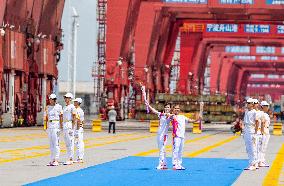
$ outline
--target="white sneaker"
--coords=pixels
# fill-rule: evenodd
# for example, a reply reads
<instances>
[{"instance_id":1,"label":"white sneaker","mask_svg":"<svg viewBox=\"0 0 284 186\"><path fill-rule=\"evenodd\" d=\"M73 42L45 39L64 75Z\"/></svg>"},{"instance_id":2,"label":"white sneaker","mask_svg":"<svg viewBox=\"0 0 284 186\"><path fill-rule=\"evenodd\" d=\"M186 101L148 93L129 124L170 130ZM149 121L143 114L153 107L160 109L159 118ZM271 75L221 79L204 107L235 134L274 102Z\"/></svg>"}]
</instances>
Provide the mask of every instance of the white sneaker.
<instances>
[{"instance_id":1,"label":"white sneaker","mask_svg":"<svg viewBox=\"0 0 284 186\"><path fill-rule=\"evenodd\" d=\"M159 170L163 170L167 169L167 166L165 164L160 164L155 168Z\"/></svg>"},{"instance_id":2,"label":"white sneaker","mask_svg":"<svg viewBox=\"0 0 284 186\"><path fill-rule=\"evenodd\" d=\"M257 168L255 166L251 165L250 166L244 169L245 170L256 170Z\"/></svg>"},{"instance_id":3,"label":"white sneaker","mask_svg":"<svg viewBox=\"0 0 284 186\"><path fill-rule=\"evenodd\" d=\"M185 170L187 168L182 167L184 166L178 165L174 165L173 168L173 170Z\"/></svg>"},{"instance_id":4,"label":"white sneaker","mask_svg":"<svg viewBox=\"0 0 284 186\"><path fill-rule=\"evenodd\" d=\"M69 160L65 162L64 165L72 165L73 163L73 161L71 160Z\"/></svg>"},{"instance_id":5,"label":"white sneaker","mask_svg":"<svg viewBox=\"0 0 284 186\"><path fill-rule=\"evenodd\" d=\"M50 163L46 164L46 166L52 166L53 162L48 162Z\"/></svg>"},{"instance_id":6,"label":"white sneaker","mask_svg":"<svg viewBox=\"0 0 284 186\"><path fill-rule=\"evenodd\" d=\"M269 167L269 165L264 162L260 162L259 165L259 167Z\"/></svg>"}]
</instances>

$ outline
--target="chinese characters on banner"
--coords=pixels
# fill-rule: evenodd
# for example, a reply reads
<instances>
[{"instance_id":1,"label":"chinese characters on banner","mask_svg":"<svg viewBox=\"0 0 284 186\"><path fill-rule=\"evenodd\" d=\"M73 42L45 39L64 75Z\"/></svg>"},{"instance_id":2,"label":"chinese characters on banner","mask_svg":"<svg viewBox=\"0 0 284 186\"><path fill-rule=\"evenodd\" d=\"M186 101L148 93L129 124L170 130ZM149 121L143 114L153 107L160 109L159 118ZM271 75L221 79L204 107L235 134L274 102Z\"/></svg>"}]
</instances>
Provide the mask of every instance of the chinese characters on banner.
<instances>
[{"instance_id":1,"label":"chinese characters on banner","mask_svg":"<svg viewBox=\"0 0 284 186\"><path fill-rule=\"evenodd\" d=\"M222 4L253 4L253 0L220 0L218 1Z\"/></svg>"},{"instance_id":2,"label":"chinese characters on banner","mask_svg":"<svg viewBox=\"0 0 284 186\"><path fill-rule=\"evenodd\" d=\"M207 4L207 0L164 0L164 2L169 3L185 3L200 4Z\"/></svg>"},{"instance_id":3,"label":"chinese characters on banner","mask_svg":"<svg viewBox=\"0 0 284 186\"><path fill-rule=\"evenodd\" d=\"M278 5L283 4L284 4L284 0L266 0L266 4Z\"/></svg>"},{"instance_id":4,"label":"chinese characters on banner","mask_svg":"<svg viewBox=\"0 0 284 186\"><path fill-rule=\"evenodd\" d=\"M280 34L284 34L284 25L277 25L277 33Z\"/></svg>"},{"instance_id":5,"label":"chinese characters on banner","mask_svg":"<svg viewBox=\"0 0 284 186\"><path fill-rule=\"evenodd\" d=\"M209 32L238 32L238 25L236 24L207 24L207 26L206 31Z\"/></svg>"},{"instance_id":6,"label":"chinese characters on banner","mask_svg":"<svg viewBox=\"0 0 284 186\"><path fill-rule=\"evenodd\" d=\"M250 47L248 46L226 46L225 49L226 52L229 53L250 53Z\"/></svg>"},{"instance_id":7,"label":"chinese characters on banner","mask_svg":"<svg viewBox=\"0 0 284 186\"><path fill-rule=\"evenodd\" d=\"M276 47L268 46L257 46L256 49L256 53L265 54L274 54L276 49L274 48Z\"/></svg>"},{"instance_id":8,"label":"chinese characters on banner","mask_svg":"<svg viewBox=\"0 0 284 186\"><path fill-rule=\"evenodd\" d=\"M236 24L214 24L208 23L206 26L206 31L209 32L228 32L235 33L242 30L247 33L254 33L259 34L257 33L264 34L270 34L271 32L271 27L270 25L256 24L245 24L243 28L245 29L241 29L242 27L239 28L240 25ZM284 34L284 25L276 25L277 33L278 34Z\"/></svg>"},{"instance_id":9,"label":"chinese characters on banner","mask_svg":"<svg viewBox=\"0 0 284 186\"><path fill-rule=\"evenodd\" d=\"M245 32L250 33L270 33L270 25L262 25L250 24L246 24L245 27Z\"/></svg>"}]
</instances>

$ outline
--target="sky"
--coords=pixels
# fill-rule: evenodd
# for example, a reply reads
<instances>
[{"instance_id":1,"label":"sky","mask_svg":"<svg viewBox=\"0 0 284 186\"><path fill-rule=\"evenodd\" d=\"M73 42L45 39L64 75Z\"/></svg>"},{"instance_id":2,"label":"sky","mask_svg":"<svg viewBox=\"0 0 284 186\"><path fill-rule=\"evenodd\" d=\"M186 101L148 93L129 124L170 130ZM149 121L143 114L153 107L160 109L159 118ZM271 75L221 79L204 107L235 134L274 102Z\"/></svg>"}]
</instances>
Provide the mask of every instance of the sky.
<instances>
[{"instance_id":1,"label":"sky","mask_svg":"<svg viewBox=\"0 0 284 186\"><path fill-rule=\"evenodd\" d=\"M68 78L67 72L68 70L67 66L68 62L68 49L69 39L71 34L71 30L72 18L71 20L72 12L72 8L70 7L74 7L79 15L79 23L78 34L77 47L78 45L77 52L77 81L93 81L91 74L94 60L96 60L97 52L96 40L97 36L96 8L97 4L97 0L66 0L63 14L62 23L63 32L64 36L62 40L64 44L64 49L61 53L61 60L58 65L59 71L59 81L66 81Z\"/></svg>"}]
</instances>

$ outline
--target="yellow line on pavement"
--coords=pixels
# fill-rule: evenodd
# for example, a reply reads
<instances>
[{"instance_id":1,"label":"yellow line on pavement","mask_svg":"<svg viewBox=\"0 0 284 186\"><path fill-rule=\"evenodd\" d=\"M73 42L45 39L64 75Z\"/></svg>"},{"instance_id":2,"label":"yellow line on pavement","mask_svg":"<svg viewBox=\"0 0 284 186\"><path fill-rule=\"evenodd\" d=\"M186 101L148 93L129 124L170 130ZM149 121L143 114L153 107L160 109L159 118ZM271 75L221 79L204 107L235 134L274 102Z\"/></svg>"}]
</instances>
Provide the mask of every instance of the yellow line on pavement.
<instances>
[{"instance_id":1,"label":"yellow line on pavement","mask_svg":"<svg viewBox=\"0 0 284 186\"><path fill-rule=\"evenodd\" d=\"M217 133L215 134L211 134L196 138L188 140L185 141L185 144L191 143L201 140L211 137L217 134ZM157 149L152 149L150 150L133 155L136 156L145 156L155 153L159 152L159 150ZM167 151L169 149L173 146L171 145L167 145L166 148Z\"/></svg>"},{"instance_id":2,"label":"yellow line on pavement","mask_svg":"<svg viewBox=\"0 0 284 186\"><path fill-rule=\"evenodd\" d=\"M0 142L9 142L24 141L28 141L33 140L37 138L47 138L47 135L43 133L39 133L41 134L29 134L13 136L12 135L10 136L0 136Z\"/></svg>"},{"instance_id":3,"label":"yellow line on pavement","mask_svg":"<svg viewBox=\"0 0 284 186\"><path fill-rule=\"evenodd\" d=\"M40 157L46 156L50 154L49 150L47 148L49 146L45 146L43 147L47 147L46 148L42 148L43 146L38 146L35 148L39 149L43 149L47 151L46 152L36 153L32 152L33 155L27 155L23 154L22 157L16 157L7 159L5 158L0 158L0 164L11 162L15 161L28 159ZM151 135L146 135L135 137L128 138L124 139L115 140L103 143L97 143L85 146L86 149L91 148L103 146L116 143L123 142L133 141L146 138L152 137L156 135L157 134L149 134ZM67 150L61 150L61 152L65 152ZM26 149L22 149L20 150L24 150ZM26 148L29 149L31 148Z\"/></svg>"},{"instance_id":4,"label":"yellow line on pavement","mask_svg":"<svg viewBox=\"0 0 284 186\"><path fill-rule=\"evenodd\" d=\"M47 149L50 147L47 145L43 145L39 146L35 146L23 148L14 149L4 150L0 151L0 154L7 153L11 153L20 151L31 150ZM96 140L107 139L111 139L120 137L131 136L139 134L140 133L131 133L129 134L120 134L113 136L108 136L94 137L85 139L84 142L86 142L86 143L90 141ZM60 144L61 145L63 145L62 141Z\"/></svg>"},{"instance_id":5,"label":"yellow line on pavement","mask_svg":"<svg viewBox=\"0 0 284 186\"><path fill-rule=\"evenodd\" d=\"M278 152L269 171L263 181L263 186L271 186L278 185L279 183L279 178L283 167L284 161L284 144L282 144L282 146Z\"/></svg>"},{"instance_id":6,"label":"yellow line on pavement","mask_svg":"<svg viewBox=\"0 0 284 186\"><path fill-rule=\"evenodd\" d=\"M184 157L195 157L201 154L209 151L220 146L230 142L234 140L240 136L232 136L224 140L214 144L201 149L194 152L188 153L185 154Z\"/></svg>"}]
</instances>

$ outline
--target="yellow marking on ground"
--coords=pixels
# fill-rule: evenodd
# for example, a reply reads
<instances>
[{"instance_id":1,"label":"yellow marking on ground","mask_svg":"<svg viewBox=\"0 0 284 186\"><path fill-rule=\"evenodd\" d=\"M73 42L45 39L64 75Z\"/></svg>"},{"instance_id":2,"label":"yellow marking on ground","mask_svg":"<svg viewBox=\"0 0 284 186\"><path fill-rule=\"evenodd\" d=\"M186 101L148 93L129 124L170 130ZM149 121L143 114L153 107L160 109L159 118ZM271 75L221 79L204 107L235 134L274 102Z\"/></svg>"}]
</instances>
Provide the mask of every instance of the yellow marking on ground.
<instances>
[{"instance_id":1,"label":"yellow marking on ground","mask_svg":"<svg viewBox=\"0 0 284 186\"><path fill-rule=\"evenodd\" d=\"M12 153L20 151L31 150L47 149L50 147L47 145L44 145L40 146L35 146L24 148L13 149L5 150L0 151L0 154L7 153ZM88 141L98 140L107 139L111 139L120 137L131 136L139 134L140 133L131 133L129 134L121 134L113 136L108 136L94 137L88 138L83 141L86 143L90 142ZM61 142L60 145L62 145L65 143Z\"/></svg>"},{"instance_id":2,"label":"yellow marking on ground","mask_svg":"<svg viewBox=\"0 0 284 186\"><path fill-rule=\"evenodd\" d=\"M271 186L278 185L278 183L281 171L282 171L284 160L284 144L282 144L282 146L278 152L275 159L274 160L271 167L268 172L266 176L263 181L263 186Z\"/></svg>"},{"instance_id":3,"label":"yellow marking on ground","mask_svg":"<svg viewBox=\"0 0 284 186\"><path fill-rule=\"evenodd\" d=\"M47 152L42 152L40 153L36 152L32 152L32 155L30 155L22 154L22 157L4 158L0 158L0 164L11 162L15 161L28 159L41 157L45 156L50 155L50 151L48 150L48 146L35 146L35 149L34 147L24 148L20 150L23 151L24 151L28 149L33 149L31 150L38 149L43 149ZM137 140L152 137L156 135L157 134L151 134L149 135L144 135L136 137L132 137L124 139L115 140L103 143L97 143L85 146L85 149L91 148L98 147L111 144L122 142L134 141ZM6 150L9 151L13 151L17 153L17 150ZM61 150L61 152L65 152L67 150L63 149L65 150Z\"/></svg>"},{"instance_id":4,"label":"yellow marking on ground","mask_svg":"<svg viewBox=\"0 0 284 186\"><path fill-rule=\"evenodd\" d=\"M185 144L191 143L201 140L211 137L217 134L217 133L215 134L211 134L196 138L188 140L185 141ZM133 155L136 156L146 156L154 153L158 153L159 151L159 149L152 149L150 150ZM166 147L166 151L167 151L172 148L172 145L167 145Z\"/></svg>"},{"instance_id":5,"label":"yellow marking on ground","mask_svg":"<svg viewBox=\"0 0 284 186\"><path fill-rule=\"evenodd\" d=\"M43 134L27 134L23 135L11 136L13 135L9 136L0 136L0 142L9 142L24 141L28 141L33 140L39 138L47 138L47 134L41 133Z\"/></svg>"},{"instance_id":6,"label":"yellow marking on ground","mask_svg":"<svg viewBox=\"0 0 284 186\"><path fill-rule=\"evenodd\" d=\"M184 157L195 157L201 154L209 151L220 146L230 142L236 139L237 138L239 138L239 136L232 136L224 140L214 144L201 149L194 152L188 153L185 154Z\"/></svg>"}]
</instances>

